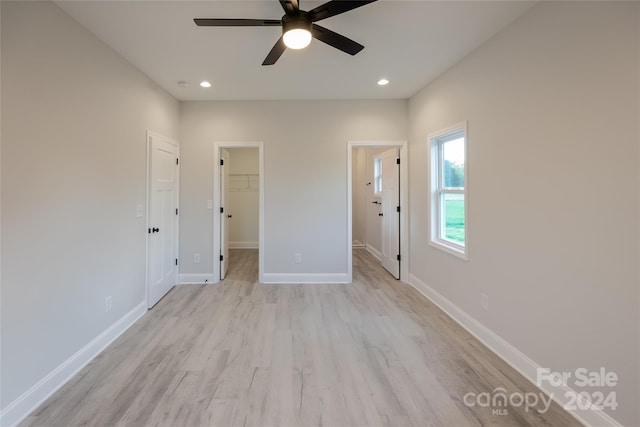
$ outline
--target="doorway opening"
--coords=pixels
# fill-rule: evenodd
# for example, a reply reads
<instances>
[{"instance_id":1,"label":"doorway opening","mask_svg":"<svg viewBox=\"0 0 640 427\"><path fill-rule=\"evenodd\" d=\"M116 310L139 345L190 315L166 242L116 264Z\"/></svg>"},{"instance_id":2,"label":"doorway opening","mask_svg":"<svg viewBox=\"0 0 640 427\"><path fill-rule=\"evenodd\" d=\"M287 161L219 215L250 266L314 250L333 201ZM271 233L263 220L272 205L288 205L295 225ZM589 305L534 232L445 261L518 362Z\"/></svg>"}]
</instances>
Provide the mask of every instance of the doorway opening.
<instances>
[{"instance_id":1,"label":"doorway opening","mask_svg":"<svg viewBox=\"0 0 640 427\"><path fill-rule=\"evenodd\" d=\"M407 226L408 196L407 145L406 141L348 141L348 240L347 244L349 281L352 281L353 269L353 250L365 250L375 257L392 276L403 281L408 281L408 230Z\"/></svg>"},{"instance_id":2,"label":"doorway opening","mask_svg":"<svg viewBox=\"0 0 640 427\"><path fill-rule=\"evenodd\" d=\"M257 258L257 270L258 282L263 282L263 219L264 205L263 146L262 142L218 142L214 144L213 247L213 284L222 280L235 268L251 269L256 263L246 261ZM243 271L243 277L250 277L249 272Z\"/></svg>"}]
</instances>

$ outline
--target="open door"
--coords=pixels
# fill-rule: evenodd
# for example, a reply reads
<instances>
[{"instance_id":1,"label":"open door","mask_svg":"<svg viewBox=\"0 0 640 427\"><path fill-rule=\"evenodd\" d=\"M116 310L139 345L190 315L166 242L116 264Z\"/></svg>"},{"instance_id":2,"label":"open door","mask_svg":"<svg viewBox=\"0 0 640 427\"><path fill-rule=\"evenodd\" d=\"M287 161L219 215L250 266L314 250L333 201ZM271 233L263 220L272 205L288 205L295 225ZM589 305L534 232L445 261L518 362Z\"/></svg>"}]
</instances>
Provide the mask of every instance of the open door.
<instances>
[{"instance_id":1,"label":"open door","mask_svg":"<svg viewBox=\"0 0 640 427\"><path fill-rule=\"evenodd\" d=\"M399 153L397 148L393 148L380 154L382 170L382 244L381 259L383 267L398 280L400 276L400 177Z\"/></svg>"},{"instance_id":2,"label":"open door","mask_svg":"<svg viewBox=\"0 0 640 427\"><path fill-rule=\"evenodd\" d=\"M178 210L178 146L170 140L154 135L148 135L149 159L148 226L148 269L147 276L148 298L148 308L152 307L177 283L178 267Z\"/></svg>"},{"instance_id":3,"label":"open door","mask_svg":"<svg viewBox=\"0 0 640 427\"><path fill-rule=\"evenodd\" d=\"M231 214L226 210L227 204L229 185L229 152L224 149L220 149L220 204L221 208L220 231L220 281L225 278L228 267L229 230L228 223Z\"/></svg>"}]
</instances>

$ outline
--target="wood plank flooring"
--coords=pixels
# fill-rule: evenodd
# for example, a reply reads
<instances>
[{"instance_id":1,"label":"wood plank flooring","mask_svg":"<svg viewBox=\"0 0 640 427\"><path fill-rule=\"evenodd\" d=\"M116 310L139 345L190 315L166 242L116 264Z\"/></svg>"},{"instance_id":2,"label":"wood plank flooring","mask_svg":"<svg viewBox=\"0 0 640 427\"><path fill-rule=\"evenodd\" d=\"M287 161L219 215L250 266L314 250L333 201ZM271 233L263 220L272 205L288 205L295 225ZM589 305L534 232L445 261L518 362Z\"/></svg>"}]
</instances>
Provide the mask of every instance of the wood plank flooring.
<instances>
[{"instance_id":1,"label":"wood plank flooring","mask_svg":"<svg viewBox=\"0 0 640 427\"><path fill-rule=\"evenodd\" d=\"M231 250L229 277L217 285L187 285L175 287L164 299L22 423L21 427L50 426L440 426L576 426L581 425L554 403L545 414L521 406L489 407L465 405L463 397L468 393L492 393L499 387L510 393L539 393L537 389L413 289L389 276L364 249L354 249L354 282L350 285L261 285L257 283L257 250ZM491 412L500 408L502 415Z\"/></svg>"}]
</instances>

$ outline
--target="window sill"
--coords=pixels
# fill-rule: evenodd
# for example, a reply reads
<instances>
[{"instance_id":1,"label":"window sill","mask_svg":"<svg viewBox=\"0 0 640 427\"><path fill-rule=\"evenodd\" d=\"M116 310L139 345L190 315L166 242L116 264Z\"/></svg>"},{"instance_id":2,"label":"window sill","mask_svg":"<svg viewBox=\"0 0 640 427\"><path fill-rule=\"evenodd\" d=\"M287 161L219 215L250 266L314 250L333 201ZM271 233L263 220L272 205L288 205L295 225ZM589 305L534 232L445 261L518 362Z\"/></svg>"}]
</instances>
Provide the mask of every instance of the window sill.
<instances>
[{"instance_id":1,"label":"window sill","mask_svg":"<svg viewBox=\"0 0 640 427\"><path fill-rule=\"evenodd\" d=\"M460 248L456 246L447 243L447 242L435 240L430 240L429 245L438 249L444 252L468 262L468 254L466 248Z\"/></svg>"}]
</instances>

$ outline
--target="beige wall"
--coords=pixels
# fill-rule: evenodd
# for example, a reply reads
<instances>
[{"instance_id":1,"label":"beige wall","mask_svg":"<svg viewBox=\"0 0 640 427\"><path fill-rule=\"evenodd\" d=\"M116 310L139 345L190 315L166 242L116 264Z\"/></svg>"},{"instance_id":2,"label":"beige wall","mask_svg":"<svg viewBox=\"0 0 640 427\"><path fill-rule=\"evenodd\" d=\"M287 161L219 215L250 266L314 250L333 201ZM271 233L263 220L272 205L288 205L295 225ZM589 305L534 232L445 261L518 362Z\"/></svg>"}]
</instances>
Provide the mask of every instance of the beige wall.
<instances>
[{"instance_id":1,"label":"beige wall","mask_svg":"<svg viewBox=\"0 0 640 427\"><path fill-rule=\"evenodd\" d=\"M411 273L540 365L556 371L572 371L578 368L615 370L620 379L616 392L621 406L608 414L626 425L639 425L639 271L639 126L639 5L635 3L544 2L410 99ZM428 133L468 120L468 263L428 246L429 200L424 184L428 182ZM480 293L490 296L489 312L481 310Z\"/></svg>"},{"instance_id":2,"label":"beige wall","mask_svg":"<svg viewBox=\"0 0 640 427\"><path fill-rule=\"evenodd\" d=\"M326 275L347 273L347 140L406 139L407 121L407 101L386 101L265 101L243 102L183 102L181 108L181 129L180 134L182 159L181 182L181 213L180 235L181 257L187 261L180 267L183 274L212 274L212 211L206 209L206 200L213 199L213 142L264 141L265 218L264 243L265 274ZM197 265L190 263L192 253L202 253L202 263ZM302 253L302 264L294 263L294 253Z\"/></svg>"},{"instance_id":3,"label":"beige wall","mask_svg":"<svg viewBox=\"0 0 640 427\"><path fill-rule=\"evenodd\" d=\"M64 13L53 2L2 2L1 31L2 195L2 301L1 311L2 367L2 409L145 300L145 218L136 218L136 205L145 203L146 146L145 133L147 128L177 139L179 106L176 101ZM105 314L105 299L112 296L112 310Z\"/></svg>"},{"instance_id":4,"label":"beige wall","mask_svg":"<svg viewBox=\"0 0 640 427\"><path fill-rule=\"evenodd\" d=\"M366 212L367 208L366 204L367 200L367 194L369 186L367 184L366 164L367 160L366 155L367 151L367 147L354 147L352 151L352 238L354 243L358 242L362 244L366 243L367 222Z\"/></svg>"}]
</instances>

